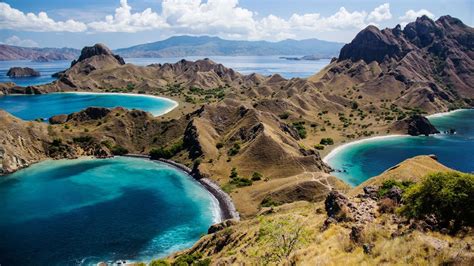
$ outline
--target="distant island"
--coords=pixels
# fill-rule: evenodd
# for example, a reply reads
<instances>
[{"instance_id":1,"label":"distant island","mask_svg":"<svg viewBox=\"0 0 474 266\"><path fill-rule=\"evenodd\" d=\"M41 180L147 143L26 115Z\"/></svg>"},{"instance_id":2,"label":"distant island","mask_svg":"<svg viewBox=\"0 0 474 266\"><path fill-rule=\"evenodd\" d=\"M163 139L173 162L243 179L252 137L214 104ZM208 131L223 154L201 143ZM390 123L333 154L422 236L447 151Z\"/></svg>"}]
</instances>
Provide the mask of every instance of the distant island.
<instances>
[{"instance_id":1,"label":"distant island","mask_svg":"<svg viewBox=\"0 0 474 266\"><path fill-rule=\"evenodd\" d=\"M164 40L115 50L114 52L125 58L175 57L194 56L259 56L282 55L309 54L302 60L318 60L314 58L331 58L338 55L339 51L342 47L344 43L325 41L316 39L294 40L289 39L277 42L259 41L246 41L226 40L218 37L202 36L174 36ZM56 60L72 60L76 58L80 55L80 50L72 48L32 48L7 45L0 45L0 61L17 60L31 60L35 62L44 62Z\"/></svg>"},{"instance_id":2,"label":"distant island","mask_svg":"<svg viewBox=\"0 0 474 266\"><path fill-rule=\"evenodd\" d=\"M305 55L307 56L296 57L292 57L280 56L279 58L281 59L293 61L303 61L305 60L310 61L314 61L324 59L330 59L331 57L324 56L312 55Z\"/></svg>"}]
</instances>

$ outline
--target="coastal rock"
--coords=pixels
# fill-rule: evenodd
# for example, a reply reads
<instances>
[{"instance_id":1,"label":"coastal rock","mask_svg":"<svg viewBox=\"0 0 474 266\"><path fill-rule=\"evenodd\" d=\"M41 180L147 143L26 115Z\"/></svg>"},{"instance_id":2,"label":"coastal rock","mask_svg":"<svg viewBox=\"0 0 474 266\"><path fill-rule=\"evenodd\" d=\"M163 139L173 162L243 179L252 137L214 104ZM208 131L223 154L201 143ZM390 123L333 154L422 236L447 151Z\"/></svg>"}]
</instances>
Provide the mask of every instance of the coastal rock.
<instances>
[{"instance_id":1,"label":"coastal rock","mask_svg":"<svg viewBox=\"0 0 474 266\"><path fill-rule=\"evenodd\" d=\"M40 76L40 73L37 71L31 68L27 67L11 67L7 73L7 77L8 76L12 78L29 77L33 77Z\"/></svg>"},{"instance_id":2,"label":"coastal rock","mask_svg":"<svg viewBox=\"0 0 474 266\"><path fill-rule=\"evenodd\" d=\"M68 118L68 115L64 114L59 114L61 115L56 115L49 118L49 123L52 124L62 124L66 122Z\"/></svg>"},{"instance_id":3,"label":"coastal rock","mask_svg":"<svg viewBox=\"0 0 474 266\"><path fill-rule=\"evenodd\" d=\"M71 67L78 63L83 61L94 56L102 55L114 57L120 65L124 65L125 63L124 59L121 56L113 54L113 53L108 47L103 44L95 44L94 46L90 46L82 48L81 54L77 60L75 60L71 63Z\"/></svg>"},{"instance_id":4,"label":"coastal rock","mask_svg":"<svg viewBox=\"0 0 474 266\"><path fill-rule=\"evenodd\" d=\"M427 136L433 134L439 133L439 130L436 129L427 118L421 115L414 115L410 117L396 122L395 122L392 128L400 132L414 136L423 135Z\"/></svg>"}]
</instances>

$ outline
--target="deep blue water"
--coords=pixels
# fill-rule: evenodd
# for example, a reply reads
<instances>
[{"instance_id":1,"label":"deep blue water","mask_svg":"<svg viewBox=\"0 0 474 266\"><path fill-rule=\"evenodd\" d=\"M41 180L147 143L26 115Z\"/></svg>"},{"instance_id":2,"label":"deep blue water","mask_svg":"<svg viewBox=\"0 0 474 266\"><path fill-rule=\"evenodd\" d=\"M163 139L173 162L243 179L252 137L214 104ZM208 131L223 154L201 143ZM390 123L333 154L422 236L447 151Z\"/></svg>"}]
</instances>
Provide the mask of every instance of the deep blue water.
<instances>
[{"instance_id":1,"label":"deep blue water","mask_svg":"<svg viewBox=\"0 0 474 266\"><path fill-rule=\"evenodd\" d=\"M347 172L334 172L333 174L341 178L345 181L354 186L359 184L371 177L377 175L408 158L419 155L436 154L440 162L451 168L465 172L474 172L474 110L459 110L445 115L430 117L430 121L441 131L443 131L453 128L458 132L454 135L440 134L432 136L418 136L414 137L408 136L397 136L379 139L371 139L347 146L332 156L328 161L329 165L338 170L344 170Z\"/></svg>"},{"instance_id":2,"label":"deep blue water","mask_svg":"<svg viewBox=\"0 0 474 266\"><path fill-rule=\"evenodd\" d=\"M39 118L48 118L55 115L62 114L68 114L79 111L88 107L93 106L108 107L108 108L120 106L129 109L138 109L150 112L155 115L160 115L172 109L177 103L168 99L136 94L132 95L115 93L49 93L51 94L33 95L12 95L0 96L0 109L3 109L17 117L27 120L33 120Z\"/></svg>"},{"instance_id":3,"label":"deep blue water","mask_svg":"<svg viewBox=\"0 0 474 266\"><path fill-rule=\"evenodd\" d=\"M182 172L163 164L142 159L118 157L110 159L88 159L47 161L37 164L6 177L0 184L0 265L63 265L92 264L101 261L122 259L133 260L148 260L169 254L174 251L191 246L210 225L219 220L215 199L194 180Z\"/></svg>"},{"instance_id":4,"label":"deep blue water","mask_svg":"<svg viewBox=\"0 0 474 266\"><path fill-rule=\"evenodd\" d=\"M233 69L244 74L257 73L264 75L269 75L277 73L286 78L301 77L308 77L314 74L329 64L330 59L324 59L311 61L305 60L296 61L280 59L279 56L209 56L210 59L225 66ZM14 82L19 85L23 86L44 84L49 83L55 80L51 75L62 70L67 69L70 65L70 61L54 61L42 63L23 60L21 61L0 61L0 82ZM41 77L21 78L10 79L6 74L10 67L31 67L40 72ZM171 58L125 58L125 62L144 66L154 63L175 63L184 57L173 57ZM196 60L205 58L205 56L190 56L183 59L195 61Z\"/></svg>"}]
</instances>

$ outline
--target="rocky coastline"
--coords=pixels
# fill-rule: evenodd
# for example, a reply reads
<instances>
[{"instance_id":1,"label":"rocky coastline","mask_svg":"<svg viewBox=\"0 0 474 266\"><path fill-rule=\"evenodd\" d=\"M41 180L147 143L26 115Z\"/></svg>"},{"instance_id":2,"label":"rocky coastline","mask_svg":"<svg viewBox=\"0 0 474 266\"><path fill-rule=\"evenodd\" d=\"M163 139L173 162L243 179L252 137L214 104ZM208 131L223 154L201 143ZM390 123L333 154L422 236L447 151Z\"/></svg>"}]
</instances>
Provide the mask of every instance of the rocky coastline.
<instances>
[{"instance_id":1,"label":"rocky coastline","mask_svg":"<svg viewBox=\"0 0 474 266\"><path fill-rule=\"evenodd\" d=\"M218 200L222 221L230 219L240 220L240 216L236 209L234 204L230 196L220 188L221 187L209 178L199 178L193 170L188 167L184 165L171 160L165 159L158 159L155 160L164 163L176 168L186 173L191 176L196 180L210 193ZM141 158L146 159L150 159L150 156L146 155L138 154L127 154L126 157Z\"/></svg>"}]
</instances>

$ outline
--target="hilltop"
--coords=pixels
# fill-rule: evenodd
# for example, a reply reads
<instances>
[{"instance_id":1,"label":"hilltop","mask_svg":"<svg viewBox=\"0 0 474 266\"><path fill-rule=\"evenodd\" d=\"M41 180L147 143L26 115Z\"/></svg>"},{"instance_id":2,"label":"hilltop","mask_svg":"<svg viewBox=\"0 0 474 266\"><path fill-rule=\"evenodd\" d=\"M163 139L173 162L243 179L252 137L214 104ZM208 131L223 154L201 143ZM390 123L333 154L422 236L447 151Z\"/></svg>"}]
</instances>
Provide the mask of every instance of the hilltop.
<instances>
[{"instance_id":1,"label":"hilltop","mask_svg":"<svg viewBox=\"0 0 474 266\"><path fill-rule=\"evenodd\" d=\"M0 44L0 61L17 60L31 60L35 61L37 60L41 61L62 60L73 60L80 54L80 50L71 48L38 48L22 47Z\"/></svg>"},{"instance_id":2,"label":"hilltop","mask_svg":"<svg viewBox=\"0 0 474 266\"><path fill-rule=\"evenodd\" d=\"M330 58L336 55L343 44L341 43L320 40L316 39L294 40L289 39L277 42L225 40L218 37L204 36L175 36L164 40L156 42L138 45L126 48L118 49L115 52L125 57L173 57L196 56L257 56L280 55L311 55L320 58Z\"/></svg>"}]
</instances>

